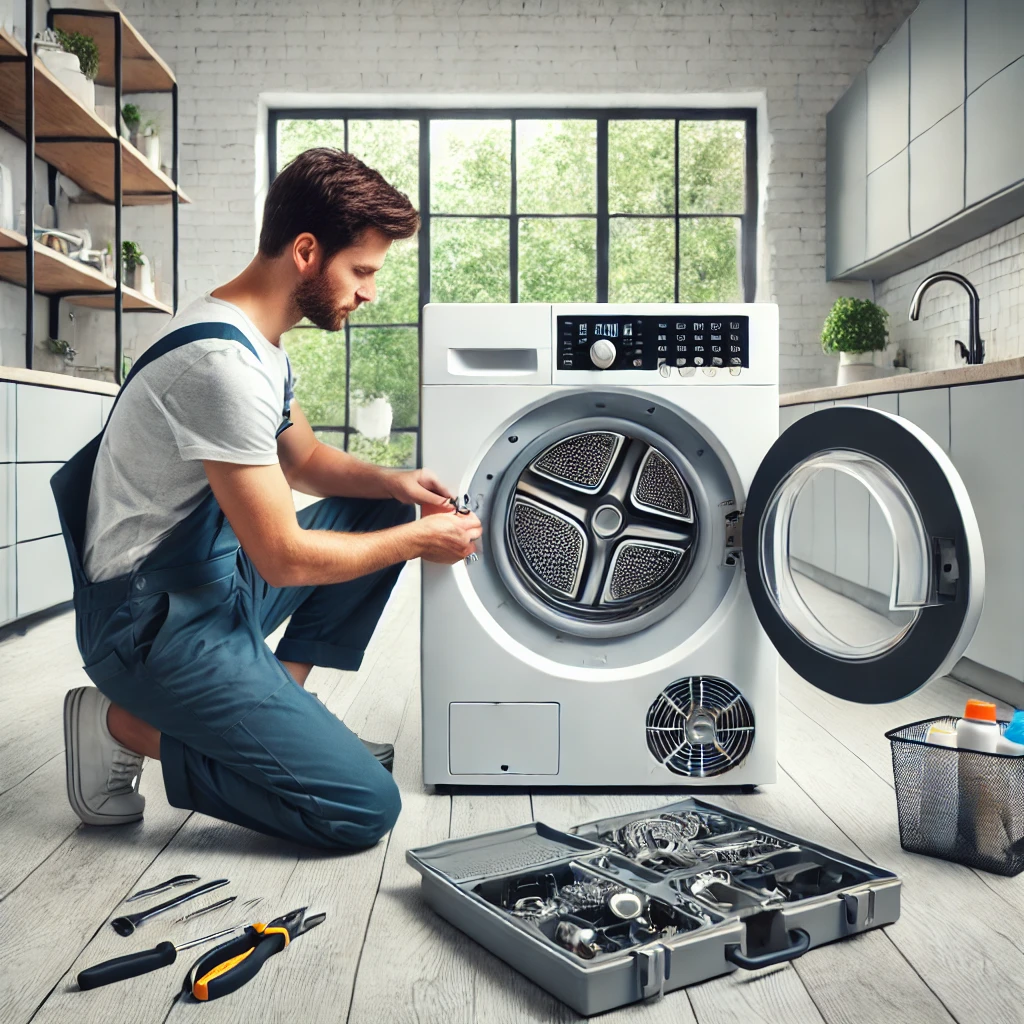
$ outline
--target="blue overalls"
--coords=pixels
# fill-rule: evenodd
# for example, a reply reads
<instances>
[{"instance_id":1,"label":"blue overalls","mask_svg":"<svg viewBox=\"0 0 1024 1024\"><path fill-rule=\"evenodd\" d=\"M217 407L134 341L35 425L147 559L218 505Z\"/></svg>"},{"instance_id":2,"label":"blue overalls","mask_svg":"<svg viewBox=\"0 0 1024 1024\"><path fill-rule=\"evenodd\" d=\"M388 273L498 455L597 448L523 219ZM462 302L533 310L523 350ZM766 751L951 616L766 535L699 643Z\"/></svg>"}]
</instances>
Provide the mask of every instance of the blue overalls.
<instances>
[{"instance_id":1,"label":"blue overalls","mask_svg":"<svg viewBox=\"0 0 1024 1024\"><path fill-rule=\"evenodd\" d=\"M294 680L278 659L348 670L356 670L401 568L400 564L342 584L274 589L263 580L239 544L211 492L130 574L91 584L82 568L86 512L101 432L54 475L52 483L73 574L77 640L87 673L103 695L161 732L161 762L167 798L173 806L197 811L265 833L321 848L352 850L371 846L393 826L402 805L392 776L352 732ZM395 501L330 498L297 513L303 529L357 532L378 530L411 520L414 510ZM120 393L150 362L181 345L207 338L233 339L258 355L245 335L232 325L208 323L178 329L158 341L136 362ZM290 615L291 621L274 657L264 639ZM287 395L280 432L290 425Z\"/></svg>"}]
</instances>

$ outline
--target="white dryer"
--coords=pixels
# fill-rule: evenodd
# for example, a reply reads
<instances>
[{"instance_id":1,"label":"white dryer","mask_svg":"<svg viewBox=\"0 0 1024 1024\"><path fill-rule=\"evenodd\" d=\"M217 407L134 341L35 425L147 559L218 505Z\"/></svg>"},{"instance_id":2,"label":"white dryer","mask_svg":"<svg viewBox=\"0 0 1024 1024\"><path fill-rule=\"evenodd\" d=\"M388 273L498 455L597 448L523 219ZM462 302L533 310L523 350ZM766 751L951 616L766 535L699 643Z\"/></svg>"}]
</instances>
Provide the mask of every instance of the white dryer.
<instances>
[{"instance_id":1,"label":"white dryer","mask_svg":"<svg viewBox=\"0 0 1024 1024\"><path fill-rule=\"evenodd\" d=\"M758 785L776 778L777 651L808 681L833 694L863 702L893 701L948 670L965 650L981 614L983 562L977 524L962 482L941 448L908 421L866 408L830 408L803 418L778 438L778 313L775 305L431 304L424 307L421 404L422 461L466 497L485 525L478 559L454 566L424 564L422 579L422 694L424 782L445 785L587 786ZM893 536L890 630L854 638L815 609L800 571L798 498L827 473L857 480L878 505Z\"/></svg>"}]
</instances>

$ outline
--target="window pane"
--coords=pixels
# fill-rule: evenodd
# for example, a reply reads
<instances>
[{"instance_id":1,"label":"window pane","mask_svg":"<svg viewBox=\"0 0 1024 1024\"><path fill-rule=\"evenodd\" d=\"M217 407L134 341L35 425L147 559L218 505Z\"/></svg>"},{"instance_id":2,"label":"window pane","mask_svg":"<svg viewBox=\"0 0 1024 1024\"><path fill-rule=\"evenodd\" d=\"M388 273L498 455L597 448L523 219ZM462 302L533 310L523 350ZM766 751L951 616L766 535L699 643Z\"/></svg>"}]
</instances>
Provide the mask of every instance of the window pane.
<instances>
[{"instance_id":1,"label":"window pane","mask_svg":"<svg viewBox=\"0 0 1024 1024\"><path fill-rule=\"evenodd\" d=\"M610 221L609 302L671 302L674 298L673 278L675 265L674 219L631 219L617 218Z\"/></svg>"},{"instance_id":2,"label":"window pane","mask_svg":"<svg viewBox=\"0 0 1024 1024\"><path fill-rule=\"evenodd\" d=\"M680 171L679 213L716 212L744 213L745 121L681 121L679 125Z\"/></svg>"},{"instance_id":3,"label":"window pane","mask_svg":"<svg viewBox=\"0 0 1024 1024\"><path fill-rule=\"evenodd\" d=\"M509 229L507 220L433 218L431 224L431 302L509 302Z\"/></svg>"},{"instance_id":4,"label":"window pane","mask_svg":"<svg viewBox=\"0 0 1024 1024\"><path fill-rule=\"evenodd\" d=\"M594 213L596 209L596 121L574 119L562 121L542 120L517 120L517 213Z\"/></svg>"},{"instance_id":5,"label":"window pane","mask_svg":"<svg viewBox=\"0 0 1024 1024\"><path fill-rule=\"evenodd\" d=\"M511 196L511 165L510 161L511 129L509 121L480 120L431 121L430 133L431 189L431 212L468 214L506 214L510 212Z\"/></svg>"},{"instance_id":6,"label":"window pane","mask_svg":"<svg viewBox=\"0 0 1024 1024\"><path fill-rule=\"evenodd\" d=\"M392 428L417 426L418 421L418 395L419 377L418 354L418 332L416 328L387 328L358 330L354 326L351 331L351 346L350 413L352 426L368 436L387 438Z\"/></svg>"},{"instance_id":7,"label":"window pane","mask_svg":"<svg viewBox=\"0 0 1024 1024\"><path fill-rule=\"evenodd\" d=\"M609 209L610 213L663 214L675 212L674 168L675 164L674 137L674 121L610 121L609 126Z\"/></svg>"},{"instance_id":8,"label":"window pane","mask_svg":"<svg viewBox=\"0 0 1024 1024\"><path fill-rule=\"evenodd\" d=\"M277 165L279 170L300 153L308 149L323 146L344 149L344 120L305 119L282 120L277 123Z\"/></svg>"},{"instance_id":9,"label":"window pane","mask_svg":"<svg viewBox=\"0 0 1024 1024\"><path fill-rule=\"evenodd\" d=\"M741 262L740 257L741 223L738 218L699 218L681 220L679 224L680 240L680 263L679 296L681 302L713 302L742 301Z\"/></svg>"},{"instance_id":10,"label":"window pane","mask_svg":"<svg viewBox=\"0 0 1024 1024\"><path fill-rule=\"evenodd\" d=\"M316 425L345 426L345 331L329 332L310 327L298 327L287 333L283 342L294 373L296 398L310 423Z\"/></svg>"},{"instance_id":11,"label":"window pane","mask_svg":"<svg viewBox=\"0 0 1024 1024\"><path fill-rule=\"evenodd\" d=\"M351 314L350 320L354 326L360 323L416 323L418 319L418 235L408 239L394 241L389 249L382 268L375 276L377 288L377 297L373 302L364 304Z\"/></svg>"},{"instance_id":12,"label":"window pane","mask_svg":"<svg viewBox=\"0 0 1024 1024\"><path fill-rule=\"evenodd\" d=\"M344 449L345 432L340 430L336 431L320 430L313 430L315 437L322 442L340 450Z\"/></svg>"},{"instance_id":13,"label":"window pane","mask_svg":"<svg viewBox=\"0 0 1024 1024\"><path fill-rule=\"evenodd\" d=\"M407 195L414 206L418 206L418 185L419 123L413 120L352 120L349 125L349 151L380 173L390 184Z\"/></svg>"},{"instance_id":14,"label":"window pane","mask_svg":"<svg viewBox=\"0 0 1024 1024\"><path fill-rule=\"evenodd\" d=\"M588 219L522 219L519 230L519 302L579 302L596 300L596 221Z\"/></svg>"},{"instance_id":15,"label":"window pane","mask_svg":"<svg viewBox=\"0 0 1024 1024\"><path fill-rule=\"evenodd\" d=\"M395 468L413 468L416 464L416 434L407 432L392 433L387 439L369 439L358 433L351 434L349 440L349 453L359 458L380 465Z\"/></svg>"}]
</instances>

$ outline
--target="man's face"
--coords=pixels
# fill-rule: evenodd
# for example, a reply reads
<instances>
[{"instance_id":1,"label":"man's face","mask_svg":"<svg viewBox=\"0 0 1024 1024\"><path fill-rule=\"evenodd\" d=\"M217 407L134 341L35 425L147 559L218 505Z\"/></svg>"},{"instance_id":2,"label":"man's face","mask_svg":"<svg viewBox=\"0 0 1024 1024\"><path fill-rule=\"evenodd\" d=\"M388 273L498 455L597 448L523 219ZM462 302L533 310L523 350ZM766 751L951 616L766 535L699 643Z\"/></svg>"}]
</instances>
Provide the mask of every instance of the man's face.
<instances>
[{"instance_id":1,"label":"man's face","mask_svg":"<svg viewBox=\"0 0 1024 1024\"><path fill-rule=\"evenodd\" d=\"M375 228L368 228L358 242L340 251L308 278L300 282L293 296L301 314L319 328L329 331L339 330L347 316L364 302L373 301L376 296L375 273L381 269L392 240Z\"/></svg>"}]
</instances>

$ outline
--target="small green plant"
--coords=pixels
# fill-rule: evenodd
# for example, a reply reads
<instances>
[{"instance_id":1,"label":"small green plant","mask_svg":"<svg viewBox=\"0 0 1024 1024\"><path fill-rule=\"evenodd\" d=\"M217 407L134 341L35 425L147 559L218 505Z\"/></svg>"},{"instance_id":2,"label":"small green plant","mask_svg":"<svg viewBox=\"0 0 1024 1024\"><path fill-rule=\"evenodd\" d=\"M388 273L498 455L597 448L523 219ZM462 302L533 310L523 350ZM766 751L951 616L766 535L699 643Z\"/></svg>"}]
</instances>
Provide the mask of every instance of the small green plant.
<instances>
[{"instance_id":1,"label":"small green plant","mask_svg":"<svg viewBox=\"0 0 1024 1024\"><path fill-rule=\"evenodd\" d=\"M57 28L55 32L63 49L67 52L75 54L78 58L81 72L90 80L95 80L99 71L99 50L93 37L77 32L67 32Z\"/></svg>"},{"instance_id":2,"label":"small green plant","mask_svg":"<svg viewBox=\"0 0 1024 1024\"><path fill-rule=\"evenodd\" d=\"M122 116L129 131L135 134L138 130L141 122L141 114L139 108L134 104L128 103L123 106L122 111Z\"/></svg>"},{"instance_id":3,"label":"small green plant","mask_svg":"<svg viewBox=\"0 0 1024 1024\"><path fill-rule=\"evenodd\" d=\"M67 363L72 363L77 353L70 343L65 340L49 338L47 341L48 346L52 352L62 356Z\"/></svg>"},{"instance_id":4,"label":"small green plant","mask_svg":"<svg viewBox=\"0 0 1024 1024\"><path fill-rule=\"evenodd\" d=\"M146 136L150 136L159 135L160 122L158 117L150 117L140 123L139 134Z\"/></svg>"},{"instance_id":5,"label":"small green plant","mask_svg":"<svg viewBox=\"0 0 1024 1024\"><path fill-rule=\"evenodd\" d=\"M140 247L136 242L127 240L122 242L122 258L125 270L130 271L143 264L145 257L143 252Z\"/></svg>"},{"instance_id":6,"label":"small green plant","mask_svg":"<svg viewBox=\"0 0 1024 1024\"><path fill-rule=\"evenodd\" d=\"M837 352L860 353L884 350L887 343L887 329L888 311L869 300L862 300L849 297L839 297L824 321L821 340L823 351L830 353Z\"/></svg>"}]
</instances>

